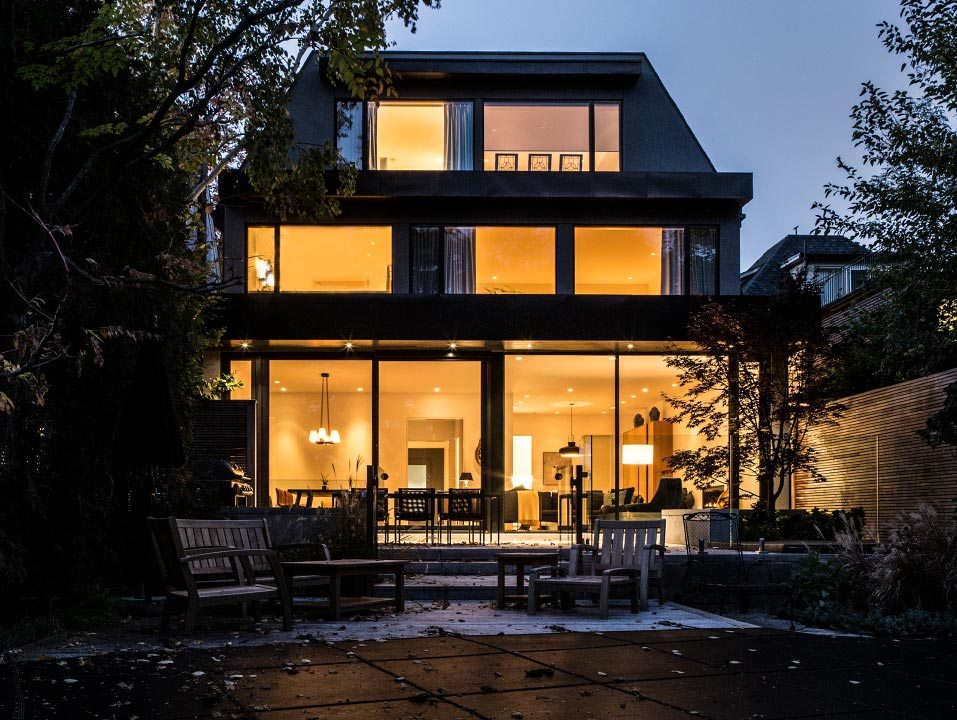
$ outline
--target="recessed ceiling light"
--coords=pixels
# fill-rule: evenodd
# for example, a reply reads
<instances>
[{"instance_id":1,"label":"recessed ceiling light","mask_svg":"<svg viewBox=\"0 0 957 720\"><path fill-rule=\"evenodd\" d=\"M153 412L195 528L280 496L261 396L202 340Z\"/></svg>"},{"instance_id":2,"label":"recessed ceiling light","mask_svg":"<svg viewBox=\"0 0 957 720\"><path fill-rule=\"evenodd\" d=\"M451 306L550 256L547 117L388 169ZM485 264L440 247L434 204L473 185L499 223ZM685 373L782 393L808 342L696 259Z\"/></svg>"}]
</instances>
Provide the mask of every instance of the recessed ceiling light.
<instances>
[{"instance_id":1,"label":"recessed ceiling light","mask_svg":"<svg viewBox=\"0 0 957 720\"><path fill-rule=\"evenodd\" d=\"M274 380L274 384L281 384L280 380Z\"/></svg>"},{"instance_id":2,"label":"recessed ceiling light","mask_svg":"<svg viewBox=\"0 0 957 720\"><path fill-rule=\"evenodd\" d=\"M347 341L345 344L345 348L350 350L353 349L354 346L352 342L351 341Z\"/></svg>"},{"instance_id":3,"label":"recessed ceiling light","mask_svg":"<svg viewBox=\"0 0 957 720\"><path fill-rule=\"evenodd\" d=\"M441 388L437 386L433 388L433 390L435 393L439 393L441 390Z\"/></svg>"},{"instance_id":4,"label":"recessed ceiling light","mask_svg":"<svg viewBox=\"0 0 957 720\"><path fill-rule=\"evenodd\" d=\"M492 280L497 280L497 276L495 275L493 275L492 278Z\"/></svg>"},{"instance_id":5,"label":"recessed ceiling light","mask_svg":"<svg viewBox=\"0 0 957 720\"><path fill-rule=\"evenodd\" d=\"M676 383L676 382L671 384L673 388L674 387L678 387L679 385L680 384Z\"/></svg>"},{"instance_id":6,"label":"recessed ceiling light","mask_svg":"<svg viewBox=\"0 0 957 720\"><path fill-rule=\"evenodd\" d=\"M559 411L555 411L554 414L559 414Z\"/></svg>"},{"instance_id":7,"label":"recessed ceiling light","mask_svg":"<svg viewBox=\"0 0 957 720\"><path fill-rule=\"evenodd\" d=\"M526 345L526 349L531 349L532 347L532 343L527 343Z\"/></svg>"},{"instance_id":8,"label":"recessed ceiling light","mask_svg":"<svg viewBox=\"0 0 957 720\"><path fill-rule=\"evenodd\" d=\"M364 387L357 387L356 391L362 393L360 392L364 392Z\"/></svg>"},{"instance_id":9,"label":"recessed ceiling light","mask_svg":"<svg viewBox=\"0 0 957 720\"><path fill-rule=\"evenodd\" d=\"M287 392L287 388L283 386L283 387L280 388L281 393L282 392Z\"/></svg>"},{"instance_id":10,"label":"recessed ceiling light","mask_svg":"<svg viewBox=\"0 0 957 720\"><path fill-rule=\"evenodd\" d=\"M457 343L453 342L452 341L449 345L449 347L451 350L455 350L457 347Z\"/></svg>"},{"instance_id":11,"label":"recessed ceiling light","mask_svg":"<svg viewBox=\"0 0 957 720\"><path fill-rule=\"evenodd\" d=\"M633 399L634 399L638 396L636 394L632 394L629 396Z\"/></svg>"},{"instance_id":12,"label":"recessed ceiling light","mask_svg":"<svg viewBox=\"0 0 957 720\"><path fill-rule=\"evenodd\" d=\"M524 397L526 398L530 398L530 394L525 394Z\"/></svg>"},{"instance_id":13,"label":"recessed ceiling light","mask_svg":"<svg viewBox=\"0 0 957 720\"><path fill-rule=\"evenodd\" d=\"M642 389L641 387L641 391L642 393L646 393L649 391L647 387L643 387Z\"/></svg>"},{"instance_id":14,"label":"recessed ceiling light","mask_svg":"<svg viewBox=\"0 0 957 720\"><path fill-rule=\"evenodd\" d=\"M241 344L242 349L247 349L250 347L250 343L247 341L242 341Z\"/></svg>"},{"instance_id":15,"label":"recessed ceiling light","mask_svg":"<svg viewBox=\"0 0 957 720\"><path fill-rule=\"evenodd\" d=\"M517 361L522 361L523 359L523 357L521 356L516 356L515 359Z\"/></svg>"},{"instance_id":16,"label":"recessed ceiling light","mask_svg":"<svg viewBox=\"0 0 957 720\"><path fill-rule=\"evenodd\" d=\"M632 350L634 349L634 345L633 344L629 344L626 346L628 350Z\"/></svg>"},{"instance_id":17,"label":"recessed ceiling light","mask_svg":"<svg viewBox=\"0 0 957 720\"><path fill-rule=\"evenodd\" d=\"M567 390L568 393L574 392L574 388L572 387L568 387Z\"/></svg>"},{"instance_id":18,"label":"recessed ceiling light","mask_svg":"<svg viewBox=\"0 0 957 720\"><path fill-rule=\"evenodd\" d=\"M628 276L627 279L628 281L632 281L633 280L633 276Z\"/></svg>"},{"instance_id":19,"label":"recessed ceiling light","mask_svg":"<svg viewBox=\"0 0 957 720\"><path fill-rule=\"evenodd\" d=\"M608 360L613 361L615 360L615 358L614 356L610 356L609 355Z\"/></svg>"},{"instance_id":20,"label":"recessed ceiling light","mask_svg":"<svg viewBox=\"0 0 957 720\"><path fill-rule=\"evenodd\" d=\"M619 404L623 405L627 402L623 400L619 402L621 403Z\"/></svg>"}]
</instances>

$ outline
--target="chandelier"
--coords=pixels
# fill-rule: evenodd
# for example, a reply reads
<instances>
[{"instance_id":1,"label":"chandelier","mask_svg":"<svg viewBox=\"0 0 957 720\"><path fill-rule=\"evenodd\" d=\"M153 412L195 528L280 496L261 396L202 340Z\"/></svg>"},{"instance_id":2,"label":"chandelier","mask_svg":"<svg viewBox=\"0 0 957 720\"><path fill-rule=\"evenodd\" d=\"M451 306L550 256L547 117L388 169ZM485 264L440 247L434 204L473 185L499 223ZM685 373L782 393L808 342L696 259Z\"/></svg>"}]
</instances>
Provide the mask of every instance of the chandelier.
<instances>
[{"instance_id":1,"label":"chandelier","mask_svg":"<svg viewBox=\"0 0 957 720\"><path fill-rule=\"evenodd\" d=\"M328 386L330 374L325 372L321 374L322 382L320 398L320 426L318 430L310 430L309 435L309 441L317 445L332 444L338 444L342 441L338 430L332 428L331 421L331 404L329 398L329 388Z\"/></svg>"}]
</instances>

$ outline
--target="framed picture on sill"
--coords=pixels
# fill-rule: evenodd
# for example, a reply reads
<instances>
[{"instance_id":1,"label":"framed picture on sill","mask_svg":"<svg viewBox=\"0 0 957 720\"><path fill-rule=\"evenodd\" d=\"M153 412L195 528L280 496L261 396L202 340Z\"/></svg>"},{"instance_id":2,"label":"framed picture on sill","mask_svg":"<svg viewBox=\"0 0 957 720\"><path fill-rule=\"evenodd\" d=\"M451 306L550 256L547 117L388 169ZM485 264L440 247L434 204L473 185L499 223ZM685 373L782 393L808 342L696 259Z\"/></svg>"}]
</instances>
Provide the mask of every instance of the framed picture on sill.
<instances>
[{"instance_id":1,"label":"framed picture on sill","mask_svg":"<svg viewBox=\"0 0 957 720\"><path fill-rule=\"evenodd\" d=\"M551 153L538 154L532 153L529 154L528 167L528 171L551 171Z\"/></svg>"},{"instance_id":2,"label":"framed picture on sill","mask_svg":"<svg viewBox=\"0 0 957 720\"><path fill-rule=\"evenodd\" d=\"M517 171L518 165L518 153L495 153L495 171Z\"/></svg>"},{"instance_id":3,"label":"framed picture on sill","mask_svg":"<svg viewBox=\"0 0 957 720\"><path fill-rule=\"evenodd\" d=\"M582 171L582 167L583 155L579 153L566 154L560 154L560 170L563 172L578 172Z\"/></svg>"},{"instance_id":4,"label":"framed picture on sill","mask_svg":"<svg viewBox=\"0 0 957 720\"><path fill-rule=\"evenodd\" d=\"M572 458L563 457L557 452L543 452L543 484L546 486L559 486L566 489L570 487L570 482L572 474Z\"/></svg>"}]
</instances>

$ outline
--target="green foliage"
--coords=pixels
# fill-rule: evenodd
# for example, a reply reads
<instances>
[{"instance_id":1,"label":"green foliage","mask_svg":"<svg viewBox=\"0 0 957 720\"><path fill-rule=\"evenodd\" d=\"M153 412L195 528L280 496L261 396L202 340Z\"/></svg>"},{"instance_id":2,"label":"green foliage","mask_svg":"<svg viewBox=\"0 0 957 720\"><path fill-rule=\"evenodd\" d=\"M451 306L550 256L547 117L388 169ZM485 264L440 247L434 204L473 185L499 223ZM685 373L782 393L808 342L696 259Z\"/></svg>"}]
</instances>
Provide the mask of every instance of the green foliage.
<instances>
[{"instance_id":1,"label":"green foliage","mask_svg":"<svg viewBox=\"0 0 957 720\"><path fill-rule=\"evenodd\" d=\"M773 540L817 541L822 540L831 541L835 540L836 534L850 526L860 531L864 526L865 514L863 508L853 508L848 511L826 511L815 508L808 510L777 510L770 519L763 501L759 501L750 511L741 513L740 528L741 539L747 541L755 541L761 538Z\"/></svg>"},{"instance_id":2,"label":"green foliage","mask_svg":"<svg viewBox=\"0 0 957 720\"><path fill-rule=\"evenodd\" d=\"M857 316L846 329L837 377L847 393L887 385L957 366L957 326L952 309L957 305L957 123L957 18L952 1L901 0L901 25L881 22L878 34L889 52L900 56L909 89L890 92L865 81L857 104L852 108L853 140L862 153L860 168L837 158L846 181L825 185L826 202L818 204L817 232L835 233L871 243L885 269L876 274L873 287L882 294L880 305ZM938 416L935 427L928 428L928 439L949 443L957 439L957 415L950 411Z\"/></svg>"},{"instance_id":3,"label":"green foliage","mask_svg":"<svg viewBox=\"0 0 957 720\"><path fill-rule=\"evenodd\" d=\"M25 594L48 598L91 592L118 577L126 560L138 573L149 557L141 516L149 506L156 477L118 463L113 445L141 345L150 340L164 353L180 424L187 439L192 405L208 391L202 374L202 353L220 338L213 320L215 281L205 260L217 237L207 234L205 212L215 202L216 177L224 168L246 166L254 187L281 213L313 218L337 213L337 196L350 194L354 180L350 171L333 172L339 163L332 148L294 148L286 107L297 70L312 51L331 54L334 77L367 98L389 93L389 78L378 52L386 47L385 26L391 16L413 26L420 6L438 6L431 0L167 0L147 4L138 0L10 0L0 35L0 134L9 141L0 157L0 306L5 342L0 349L0 604L15 604ZM160 471L168 507L178 507L185 478L181 470Z\"/></svg>"},{"instance_id":4,"label":"green foliage","mask_svg":"<svg viewBox=\"0 0 957 720\"><path fill-rule=\"evenodd\" d=\"M868 631L894 635L953 636L957 630L957 522L932 505L922 504L916 511L902 514L895 519L888 542L871 553L867 552L860 527L852 521L837 527L834 538L840 549L832 558L825 558L814 552L802 561L792 579L795 606L803 623L845 630Z\"/></svg>"},{"instance_id":5,"label":"green foliage","mask_svg":"<svg viewBox=\"0 0 957 720\"><path fill-rule=\"evenodd\" d=\"M756 474L764 507L772 506L791 474L798 469L815 473L816 450L806 441L809 427L835 423L844 408L832 402L835 394L827 376L819 370L831 361L832 343L821 327L819 303L814 292L794 281L775 297L732 305L726 302L706 302L688 324L688 336L701 350L695 354L675 353L665 360L676 371L681 392L664 396L675 412L669 421L681 422L694 429L707 441L700 449L677 451L668 463L699 488L722 482L735 474L729 448L736 436L738 470ZM726 433L731 443L722 440Z\"/></svg>"}]
</instances>

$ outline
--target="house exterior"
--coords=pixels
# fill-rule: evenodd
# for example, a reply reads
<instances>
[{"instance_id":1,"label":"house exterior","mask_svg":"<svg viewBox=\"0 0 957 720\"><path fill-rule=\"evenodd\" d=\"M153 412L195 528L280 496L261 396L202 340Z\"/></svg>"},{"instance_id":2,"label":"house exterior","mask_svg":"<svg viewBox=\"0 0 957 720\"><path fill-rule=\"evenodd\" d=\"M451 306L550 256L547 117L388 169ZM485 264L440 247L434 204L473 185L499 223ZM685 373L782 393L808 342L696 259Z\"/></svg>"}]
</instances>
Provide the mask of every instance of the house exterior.
<instances>
[{"instance_id":1,"label":"house exterior","mask_svg":"<svg viewBox=\"0 0 957 720\"><path fill-rule=\"evenodd\" d=\"M869 276L872 262L869 251L866 247L843 236L789 234L766 250L748 269L741 273L741 292L745 295L772 295L780 292L782 280L788 275L795 277L802 276L820 288L822 306L826 307L841 298L864 287Z\"/></svg>"},{"instance_id":2,"label":"house exterior","mask_svg":"<svg viewBox=\"0 0 957 720\"><path fill-rule=\"evenodd\" d=\"M665 460L674 450L702 444L693 430L664 422L669 410L664 394L679 392L664 354L686 348L685 322L704 298L739 295L739 237L743 206L752 198L751 174L717 172L649 62L642 53L441 53L387 53L399 99L362 104L328 81L323 57L312 57L302 70L290 107L298 145L334 142L358 171L355 195L342 200L342 214L321 224L276 220L236 177L221 186L224 274L239 281L226 296L221 367L245 382L231 397L256 401L256 502L270 505L298 488L347 488L370 464L388 474L387 487L480 488L491 494L525 488L539 495L566 492L571 461L557 452L574 435L595 497L628 486L647 500L669 471ZM534 527L548 511L541 503L523 502L518 522ZM648 447L640 465L622 464L622 447L631 443Z\"/></svg>"}]
</instances>

